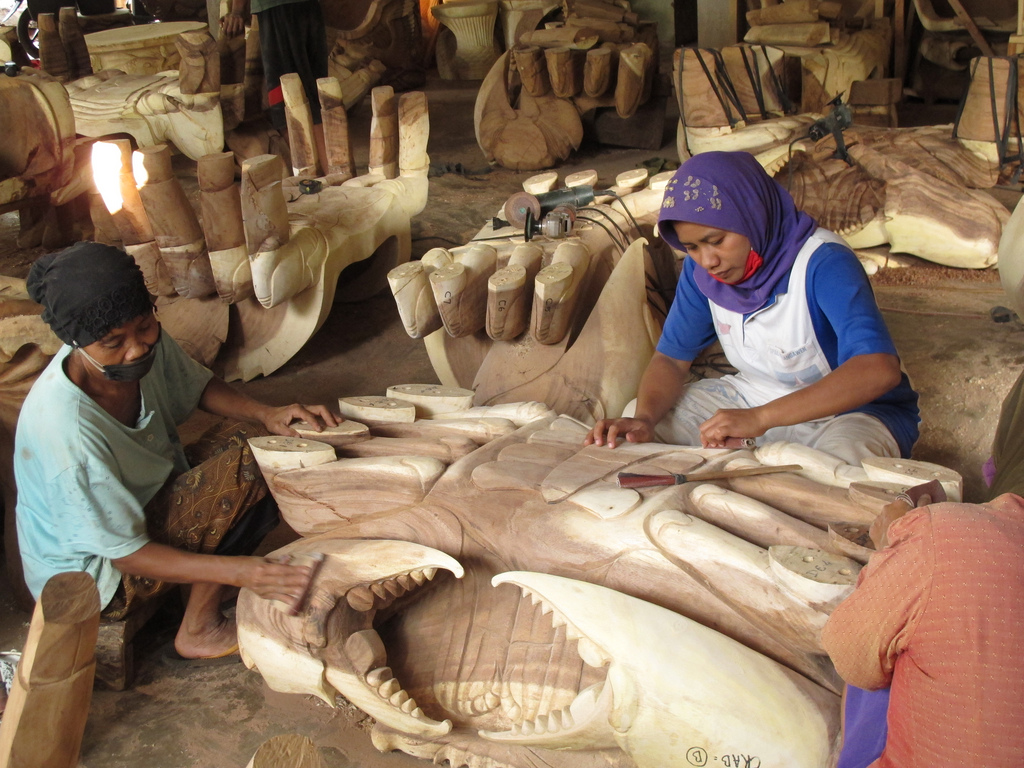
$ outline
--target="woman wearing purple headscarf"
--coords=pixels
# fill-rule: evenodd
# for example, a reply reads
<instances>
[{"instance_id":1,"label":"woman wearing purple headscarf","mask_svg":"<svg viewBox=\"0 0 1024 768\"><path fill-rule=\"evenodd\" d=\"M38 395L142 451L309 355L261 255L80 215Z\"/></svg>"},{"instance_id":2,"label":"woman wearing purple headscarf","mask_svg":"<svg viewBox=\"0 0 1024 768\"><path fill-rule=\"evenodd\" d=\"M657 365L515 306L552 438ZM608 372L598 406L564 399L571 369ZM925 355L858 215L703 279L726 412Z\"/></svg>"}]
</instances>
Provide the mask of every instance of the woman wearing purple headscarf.
<instances>
[{"instance_id":1,"label":"woman wearing purple headscarf","mask_svg":"<svg viewBox=\"0 0 1024 768\"><path fill-rule=\"evenodd\" d=\"M758 442L786 441L804 444L856 464L869 455L908 457L918 434L917 395L909 384L862 267L845 241L796 208L791 196L748 153L708 151L684 162L667 186L657 228L667 243L688 255L658 347L642 379L632 416L598 421L585 442L614 447L619 440L726 447L731 438L756 438ZM688 383L692 361L717 338L736 374Z\"/></svg>"}]
</instances>

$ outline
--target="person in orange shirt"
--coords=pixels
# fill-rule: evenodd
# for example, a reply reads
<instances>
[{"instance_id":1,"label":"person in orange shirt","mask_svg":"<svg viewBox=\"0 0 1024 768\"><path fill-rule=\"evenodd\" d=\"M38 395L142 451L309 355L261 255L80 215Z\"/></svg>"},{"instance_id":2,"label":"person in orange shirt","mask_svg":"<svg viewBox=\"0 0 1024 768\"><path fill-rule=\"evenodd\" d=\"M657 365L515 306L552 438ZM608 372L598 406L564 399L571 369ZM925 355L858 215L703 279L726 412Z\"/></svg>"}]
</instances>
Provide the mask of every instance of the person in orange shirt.
<instances>
[{"instance_id":1,"label":"person in orange shirt","mask_svg":"<svg viewBox=\"0 0 1024 768\"><path fill-rule=\"evenodd\" d=\"M855 590L833 613L822 634L823 644L847 685L874 692L890 687L886 734L878 729L851 728L849 701L841 767L861 764L854 760L871 752L880 736L884 746L871 768L984 765L988 768L1020 767L1024 750L1024 685L1024 505L1024 498L1008 492L985 504L943 502L913 509L887 527L879 526L878 550L861 573ZM884 707L884 692L867 709Z\"/></svg>"}]
</instances>

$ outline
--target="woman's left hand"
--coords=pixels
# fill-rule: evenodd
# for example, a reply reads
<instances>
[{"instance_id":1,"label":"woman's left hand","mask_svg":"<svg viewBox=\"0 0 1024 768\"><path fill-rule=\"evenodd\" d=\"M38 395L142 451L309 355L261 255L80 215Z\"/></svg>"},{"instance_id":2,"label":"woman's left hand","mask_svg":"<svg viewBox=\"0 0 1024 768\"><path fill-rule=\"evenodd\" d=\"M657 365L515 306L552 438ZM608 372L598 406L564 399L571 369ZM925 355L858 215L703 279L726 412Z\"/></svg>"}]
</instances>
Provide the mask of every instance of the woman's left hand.
<instances>
[{"instance_id":1,"label":"woman's left hand","mask_svg":"<svg viewBox=\"0 0 1024 768\"><path fill-rule=\"evenodd\" d=\"M727 438L754 438L763 435L769 427L761 422L760 413L756 407L749 409L721 409L701 425L700 429L702 446L706 448L727 448L726 442Z\"/></svg>"},{"instance_id":2,"label":"woman's left hand","mask_svg":"<svg viewBox=\"0 0 1024 768\"><path fill-rule=\"evenodd\" d=\"M310 405L292 404L287 406L275 407L270 407L265 416L261 419L265 427L274 434L285 436L298 436L297 432L289 426L293 423L302 420L315 427L319 431L326 427L337 426L340 420L323 405Z\"/></svg>"}]
</instances>

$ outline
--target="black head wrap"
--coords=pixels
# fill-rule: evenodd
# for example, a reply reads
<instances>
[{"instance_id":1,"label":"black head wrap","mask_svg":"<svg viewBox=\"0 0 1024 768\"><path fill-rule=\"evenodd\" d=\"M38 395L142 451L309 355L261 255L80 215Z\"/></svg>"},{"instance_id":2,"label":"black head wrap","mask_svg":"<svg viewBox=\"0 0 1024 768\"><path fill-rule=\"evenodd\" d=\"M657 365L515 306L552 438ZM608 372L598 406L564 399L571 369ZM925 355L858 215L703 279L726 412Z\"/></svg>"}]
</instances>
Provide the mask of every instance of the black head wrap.
<instances>
[{"instance_id":1,"label":"black head wrap","mask_svg":"<svg viewBox=\"0 0 1024 768\"><path fill-rule=\"evenodd\" d=\"M44 307L42 318L62 341L73 346L86 346L103 338L113 329L152 311L152 304L141 271L131 256L113 246L91 242L79 242L62 251L46 255L35 261L27 278L27 289L31 298Z\"/></svg>"}]
</instances>

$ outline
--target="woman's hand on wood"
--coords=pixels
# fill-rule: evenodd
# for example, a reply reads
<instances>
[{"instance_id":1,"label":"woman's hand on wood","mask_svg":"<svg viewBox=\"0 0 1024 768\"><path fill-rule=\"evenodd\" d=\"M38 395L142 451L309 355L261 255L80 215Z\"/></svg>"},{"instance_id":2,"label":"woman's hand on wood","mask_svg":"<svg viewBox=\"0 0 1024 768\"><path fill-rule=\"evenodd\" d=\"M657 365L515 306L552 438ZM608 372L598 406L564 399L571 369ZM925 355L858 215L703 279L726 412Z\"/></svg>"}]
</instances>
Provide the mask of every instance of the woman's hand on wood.
<instances>
[{"instance_id":1,"label":"woman's hand on wood","mask_svg":"<svg viewBox=\"0 0 1024 768\"><path fill-rule=\"evenodd\" d=\"M760 409L756 408L748 409L720 409L709 419L702 424L700 428L702 446L706 448L727 448L726 441L730 438L754 438L763 435L770 426L762 422Z\"/></svg>"}]
</instances>

